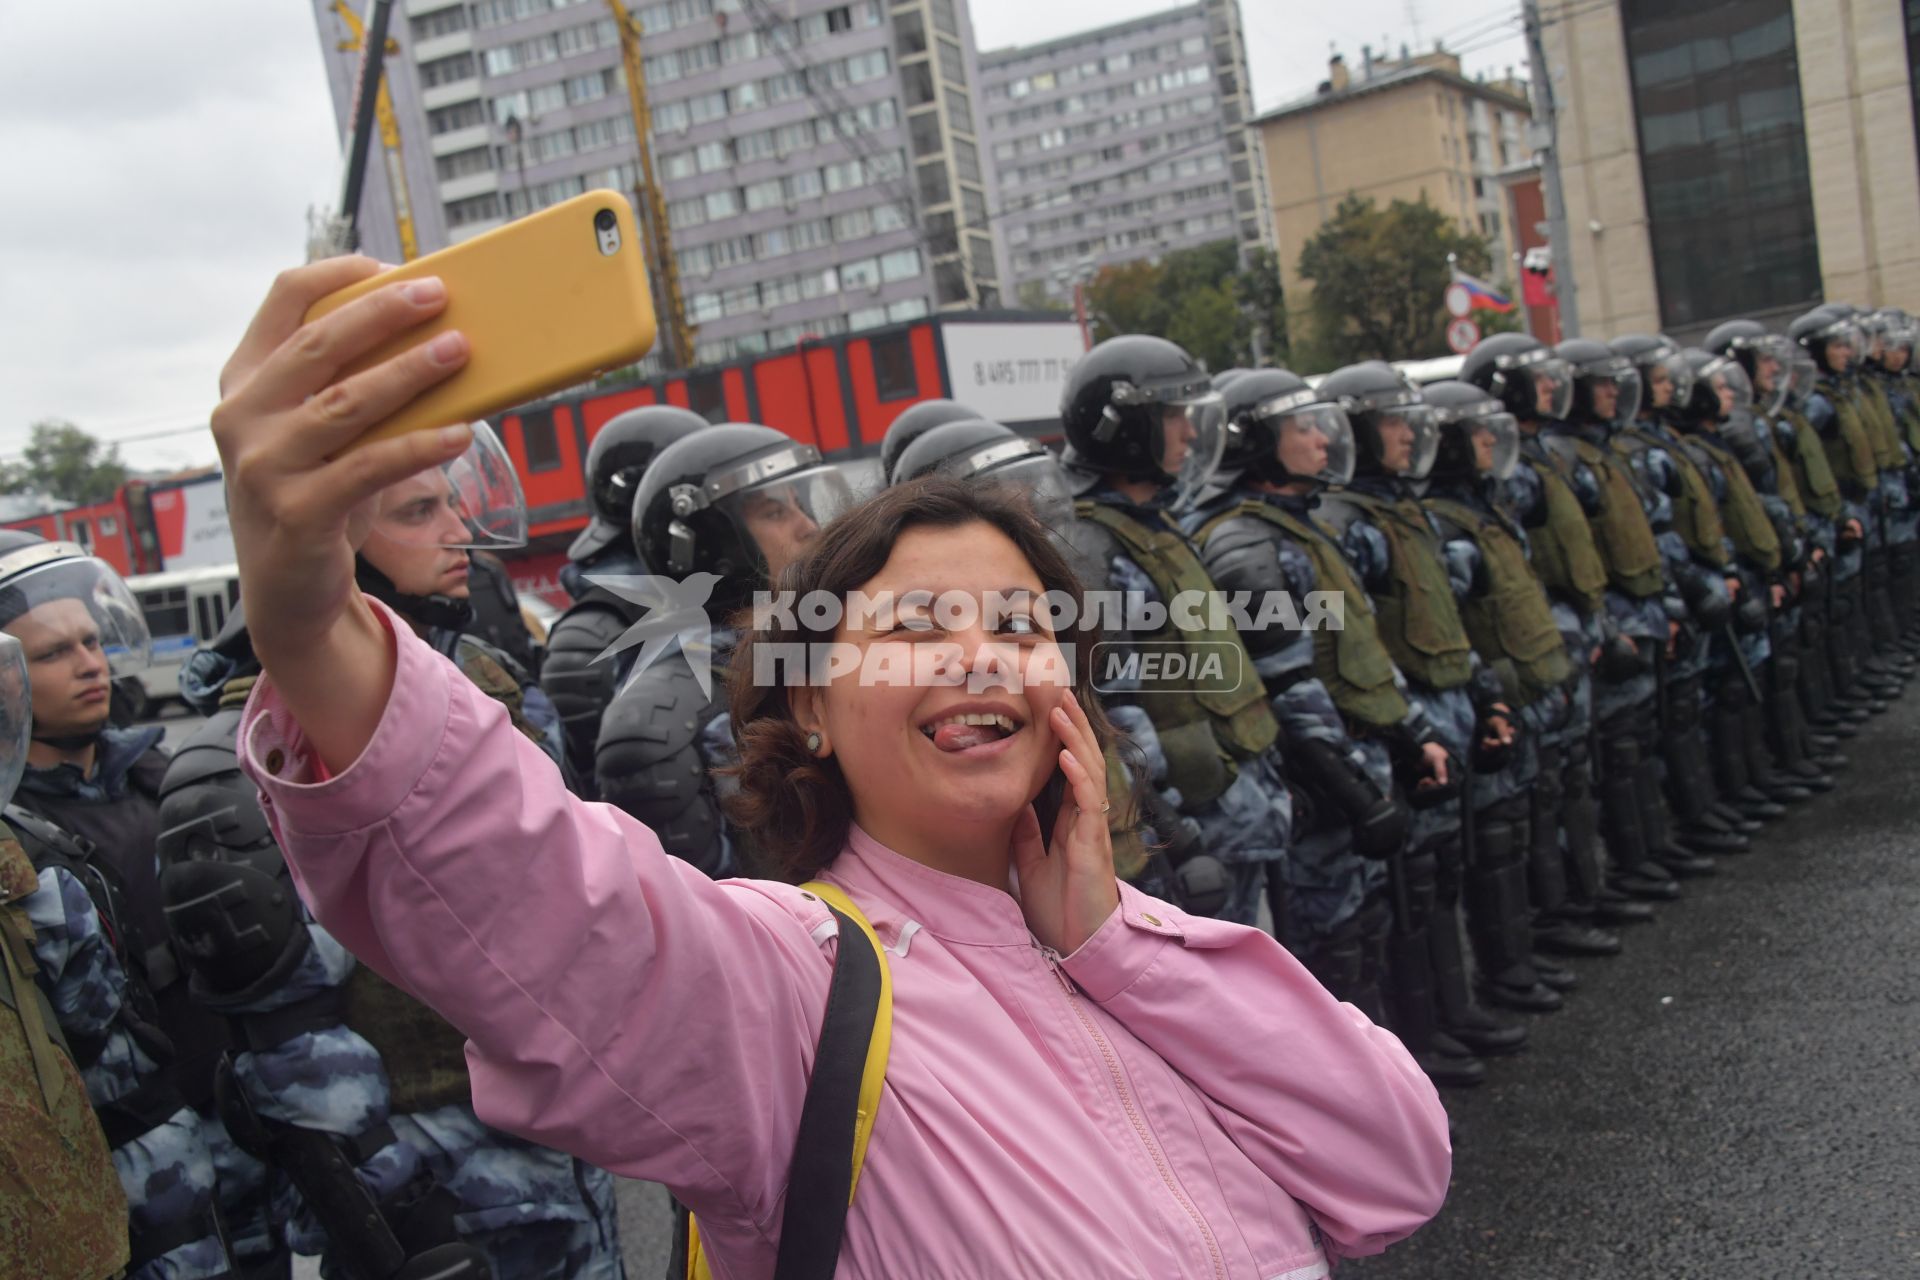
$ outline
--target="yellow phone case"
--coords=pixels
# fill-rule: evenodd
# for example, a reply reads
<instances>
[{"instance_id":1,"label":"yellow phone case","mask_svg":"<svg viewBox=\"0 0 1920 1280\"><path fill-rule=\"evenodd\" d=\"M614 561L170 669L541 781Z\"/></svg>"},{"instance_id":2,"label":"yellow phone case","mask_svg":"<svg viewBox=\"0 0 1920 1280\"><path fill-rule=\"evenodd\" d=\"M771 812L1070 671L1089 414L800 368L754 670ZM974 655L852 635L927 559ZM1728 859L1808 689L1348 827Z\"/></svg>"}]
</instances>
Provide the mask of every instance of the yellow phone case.
<instances>
[{"instance_id":1,"label":"yellow phone case","mask_svg":"<svg viewBox=\"0 0 1920 1280\"><path fill-rule=\"evenodd\" d=\"M438 275L447 286L448 304L437 318L403 333L350 364L340 377L368 369L447 330L459 329L471 343L468 364L354 442L353 447L413 431L473 421L579 383L604 370L635 362L650 350L657 330L640 238L628 200L616 191L594 190L329 295L311 308L305 319L313 321L375 290L408 279ZM610 241L601 213L611 212L617 243Z\"/></svg>"}]
</instances>

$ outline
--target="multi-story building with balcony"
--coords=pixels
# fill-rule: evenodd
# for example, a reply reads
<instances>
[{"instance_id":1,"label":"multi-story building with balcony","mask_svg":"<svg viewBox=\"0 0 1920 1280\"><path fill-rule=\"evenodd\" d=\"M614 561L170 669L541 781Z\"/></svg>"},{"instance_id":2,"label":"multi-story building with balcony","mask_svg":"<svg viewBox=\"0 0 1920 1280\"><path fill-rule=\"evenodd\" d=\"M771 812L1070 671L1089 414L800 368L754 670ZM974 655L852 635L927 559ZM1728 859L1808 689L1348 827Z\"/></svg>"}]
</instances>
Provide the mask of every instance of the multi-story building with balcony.
<instances>
[{"instance_id":1,"label":"multi-story building with balcony","mask_svg":"<svg viewBox=\"0 0 1920 1280\"><path fill-rule=\"evenodd\" d=\"M1273 242L1262 156L1244 125L1251 116L1244 41L1235 0L1205 1L1043 43L983 53L980 60L987 136L1002 199L996 222L1009 256L1009 278L1020 293L1033 300L1064 297L1073 282L1099 268L1229 238L1251 247Z\"/></svg>"},{"instance_id":2,"label":"multi-story building with balcony","mask_svg":"<svg viewBox=\"0 0 1920 1280\"><path fill-rule=\"evenodd\" d=\"M995 196L976 123L978 73L966 0L668 0L631 6L640 26L654 161L700 363L792 346L804 335L830 335L998 301L1000 277L988 215ZM391 262L400 260L392 171L397 168L422 254L599 186L633 192L639 180L634 120L614 15L604 0L397 0L386 68L401 140L397 167L375 137L360 218L363 248ZM349 33L329 0L313 0L342 135L347 134L359 52L341 47Z\"/></svg>"}]
</instances>

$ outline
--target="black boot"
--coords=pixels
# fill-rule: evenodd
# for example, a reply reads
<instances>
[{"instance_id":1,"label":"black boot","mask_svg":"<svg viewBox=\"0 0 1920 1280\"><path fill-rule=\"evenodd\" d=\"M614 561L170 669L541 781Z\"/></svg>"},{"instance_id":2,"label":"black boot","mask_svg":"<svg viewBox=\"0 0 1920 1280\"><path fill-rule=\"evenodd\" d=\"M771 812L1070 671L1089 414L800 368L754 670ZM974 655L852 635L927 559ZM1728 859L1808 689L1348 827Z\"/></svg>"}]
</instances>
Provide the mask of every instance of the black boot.
<instances>
[{"instance_id":1,"label":"black boot","mask_svg":"<svg viewBox=\"0 0 1920 1280\"><path fill-rule=\"evenodd\" d=\"M1649 858L1639 820L1634 775L1639 763L1637 745L1629 736L1602 737L1601 773L1597 784L1599 819L1609 860L1608 882L1628 896L1662 901L1679 895L1672 873Z\"/></svg>"},{"instance_id":2,"label":"black boot","mask_svg":"<svg viewBox=\"0 0 1920 1280\"><path fill-rule=\"evenodd\" d=\"M1387 980L1382 993L1390 1027L1436 1085L1463 1087L1484 1083L1487 1069L1477 1059L1444 1052L1454 1045L1438 1041L1437 1001L1428 933L1433 918L1436 886L1436 863L1431 851L1406 852L1389 864L1394 918L1387 945Z\"/></svg>"},{"instance_id":3,"label":"black boot","mask_svg":"<svg viewBox=\"0 0 1920 1280\"><path fill-rule=\"evenodd\" d=\"M1749 700L1742 709L1745 728L1742 740L1746 754L1749 776L1754 786L1775 802L1785 805L1799 804L1811 799L1814 793L1777 769L1768 755L1766 717L1762 707Z\"/></svg>"},{"instance_id":4,"label":"black boot","mask_svg":"<svg viewBox=\"0 0 1920 1280\"><path fill-rule=\"evenodd\" d=\"M1497 1056L1519 1052L1529 1040L1526 1026L1501 1020L1474 1000L1457 925L1443 909L1436 915L1435 926L1428 935L1442 1031L1479 1056Z\"/></svg>"},{"instance_id":5,"label":"black boot","mask_svg":"<svg viewBox=\"0 0 1920 1280\"><path fill-rule=\"evenodd\" d=\"M1648 856L1678 876L1699 876L1711 874L1716 870L1714 860L1675 843L1669 836L1665 807L1662 801L1656 762L1650 759L1641 759L1632 777L1643 843Z\"/></svg>"},{"instance_id":6,"label":"black boot","mask_svg":"<svg viewBox=\"0 0 1920 1280\"><path fill-rule=\"evenodd\" d=\"M1558 995L1541 983L1532 964L1532 944L1524 846L1515 823L1493 816L1503 806L1494 806L1480 816L1469 836L1463 894L1467 922L1481 977L1481 993L1491 1004L1525 1012L1553 1012L1562 1006ZM1434 930L1436 978L1440 982L1445 910L1439 911L1440 926Z\"/></svg>"}]
</instances>

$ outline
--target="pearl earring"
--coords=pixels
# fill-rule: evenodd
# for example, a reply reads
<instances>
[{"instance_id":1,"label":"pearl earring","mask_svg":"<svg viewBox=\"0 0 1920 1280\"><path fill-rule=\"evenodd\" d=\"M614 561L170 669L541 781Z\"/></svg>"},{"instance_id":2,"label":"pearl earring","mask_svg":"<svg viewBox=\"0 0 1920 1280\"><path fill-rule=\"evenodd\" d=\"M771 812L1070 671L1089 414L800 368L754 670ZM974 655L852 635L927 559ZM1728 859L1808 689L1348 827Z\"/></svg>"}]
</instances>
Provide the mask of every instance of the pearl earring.
<instances>
[{"instance_id":1,"label":"pearl earring","mask_svg":"<svg viewBox=\"0 0 1920 1280\"><path fill-rule=\"evenodd\" d=\"M812 732L807 735L806 746L810 754L818 755L823 744L822 736L817 732Z\"/></svg>"}]
</instances>

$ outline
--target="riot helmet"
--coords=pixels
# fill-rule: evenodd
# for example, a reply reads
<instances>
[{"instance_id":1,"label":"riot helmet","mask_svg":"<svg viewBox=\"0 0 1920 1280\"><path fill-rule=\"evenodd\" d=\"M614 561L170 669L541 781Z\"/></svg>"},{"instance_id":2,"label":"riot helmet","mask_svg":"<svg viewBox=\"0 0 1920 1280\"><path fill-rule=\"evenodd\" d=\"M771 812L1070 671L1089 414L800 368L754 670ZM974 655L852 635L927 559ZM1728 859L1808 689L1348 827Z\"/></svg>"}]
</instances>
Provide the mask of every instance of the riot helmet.
<instances>
[{"instance_id":1,"label":"riot helmet","mask_svg":"<svg viewBox=\"0 0 1920 1280\"><path fill-rule=\"evenodd\" d=\"M693 431L709 426L704 416L674 405L656 404L622 412L606 422L592 440L585 465L591 521L569 548L566 556L575 563L584 562L618 542L628 539L634 493L645 468L663 448Z\"/></svg>"},{"instance_id":2,"label":"riot helmet","mask_svg":"<svg viewBox=\"0 0 1920 1280\"><path fill-rule=\"evenodd\" d=\"M1751 434L1753 420L1752 403L1752 386L1742 365L1730 355L1719 355L1697 348L1689 348L1686 354L1694 373L1694 385L1686 415L1688 425L1729 434Z\"/></svg>"},{"instance_id":3,"label":"riot helmet","mask_svg":"<svg viewBox=\"0 0 1920 1280\"><path fill-rule=\"evenodd\" d=\"M1430 474L1432 479L1458 482L1486 478L1503 481L1512 475L1520 459L1520 438L1516 419L1488 392L1469 383L1449 380L1423 386L1420 396L1432 409L1439 439Z\"/></svg>"},{"instance_id":4,"label":"riot helmet","mask_svg":"<svg viewBox=\"0 0 1920 1280\"><path fill-rule=\"evenodd\" d=\"M1225 439L1220 396L1206 373L1186 351L1168 340L1146 335L1126 335L1101 342L1072 366L1060 406L1064 433L1076 466L1130 480L1174 486L1176 505L1196 498L1216 467Z\"/></svg>"},{"instance_id":5,"label":"riot helmet","mask_svg":"<svg viewBox=\"0 0 1920 1280\"><path fill-rule=\"evenodd\" d=\"M1877 313L1883 328L1883 347L1882 364L1890 372L1898 374L1910 371L1916 336L1913 318L1901 308L1887 307Z\"/></svg>"},{"instance_id":6,"label":"riot helmet","mask_svg":"<svg viewBox=\"0 0 1920 1280\"><path fill-rule=\"evenodd\" d=\"M897 464L901 453L921 435L937 426L952 422L982 419L977 411L948 399L932 399L915 403L901 412L888 427L882 440L880 457L883 487L894 482Z\"/></svg>"},{"instance_id":7,"label":"riot helmet","mask_svg":"<svg viewBox=\"0 0 1920 1280\"><path fill-rule=\"evenodd\" d=\"M1354 432L1345 412L1297 375L1285 370L1269 369L1242 373L1222 394L1227 429L1220 470L1276 485L1300 482L1339 486L1351 480L1355 464Z\"/></svg>"},{"instance_id":8,"label":"riot helmet","mask_svg":"<svg viewBox=\"0 0 1920 1280\"><path fill-rule=\"evenodd\" d=\"M0 807L11 804L26 767L33 723L30 685L24 651L20 641L10 633L0 631Z\"/></svg>"},{"instance_id":9,"label":"riot helmet","mask_svg":"<svg viewBox=\"0 0 1920 1280\"><path fill-rule=\"evenodd\" d=\"M1796 413L1804 414L1809 400L1819 381L1819 369L1810 353L1796 346L1789 379L1786 408Z\"/></svg>"},{"instance_id":10,"label":"riot helmet","mask_svg":"<svg viewBox=\"0 0 1920 1280\"><path fill-rule=\"evenodd\" d=\"M1616 353L1607 345L1593 340L1576 338L1563 341L1555 349L1555 353L1566 362L1572 374L1573 396L1569 417L1573 421L1599 424L1615 429L1630 425L1638 414L1643 392L1639 371L1630 359Z\"/></svg>"},{"instance_id":11,"label":"riot helmet","mask_svg":"<svg viewBox=\"0 0 1920 1280\"><path fill-rule=\"evenodd\" d=\"M1859 328L1849 316L1832 306L1825 306L1806 312L1791 323L1788 330L1789 337L1809 352L1822 374L1843 375L1857 363L1864 348Z\"/></svg>"},{"instance_id":12,"label":"riot helmet","mask_svg":"<svg viewBox=\"0 0 1920 1280\"><path fill-rule=\"evenodd\" d=\"M149 664L152 644L143 612L127 584L111 566L70 542L48 542L29 534L5 540L14 547L0 554L0 629L19 642L27 674L33 738L64 747L79 747L93 740L110 720L113 679L134 675Z\"/></svg>"},{"instance_id":13,"label":"riot helmet","mask_svg":"<svg viewBox=\"0 0 1920 1280\"><path fill-rule=\"evenodd\" d=\"M1036 516L1051 528L1062 528L1072 516L1073 499L1061 466L1045 446L998 423L978 420L944 424L923 434L901 454L896 469L896 484L935 474L955 479L1005 484L1028 495Z\"/></svg>"},{"instance_id":14,"label":"riot helmet","mask_svg":"<svg viewBox=\"0 0 1920 1280\"><path fill-rule=\"evenodd\" d=\"M1625 334L1614 339L1607 345L1617 354L1631 360L1640 375L1642 390L1642 408L1652 413L1678 413L1687 404L1692 392L1692 369L1681 346L1663 334Z\"/></svg>"},{"instance_id":15,"label":"riot helmet","mask_svg":"<svg viewBox=\"0 0 1920 1280\"><path fill-rule=\"evenodd\" d=\"M1729 356L1739 362L1754 390L1754 409L1761 417L1772 419L1787 401L1796 348L1788 337L1768 332L1764 326L1753 320L1737 319L1720 324L1706 336L1705 349L1714 354Z\"/></svg>"},{"instance_id":16,"label":"riot helmet","mask_svg":"<svg viewBox=\"0 0 1920 1280\"><path fill-rule=\"evenodd\" d=\"M1491 393L1520 422L1564 419L1571 408L1573 393L1571 371L1553 350L1527 334L1503 333L1489 336L1476 345L1462 363L1458 378Z\"/></svg>"},{"instance_id":17,"label":"riot helmet","mask_svg":"<svg viewBox=\"0 0 1920 1280\"><path fill-rule=\"evenodd\" d=\"M512 548L526 545L528 534L527 508L519 477L496 432L484 421L471 424L472 438L467 450L453 459L385 489L371 511L373 536L406 545L445 548Z\"/></svg>"},{"instance_id":18,"label":"riot helmet","mask_svg":"<svg viewBox=\"0 0 1920 1280\"><path fill-rule=\"evenodd\" d=\"M635 496L632 521L642 560L654 572L680 578L699 571L719 575L709 607L722 610L735 607L803 552L824 525L852 503L846 477L822 460L819 450L764 425L735 423L713 426L668 445L644 474Z\"/></svg>"},{"instance_id":19,"label":"riot helmet","mask_svg":"<svg viewBox=\"0 0 1920 1280\"><path fill-rule=\"evenodd\" d=\"M1420 392L1384 361L1370 361L1344 367L1325 377L1316 389L1322 398L1342 410L1351 425L1356 444L1355 473L1419 481L1427 476L1439 442L1432 409L1423 402Z\"/></svg>"}]
</instances>

